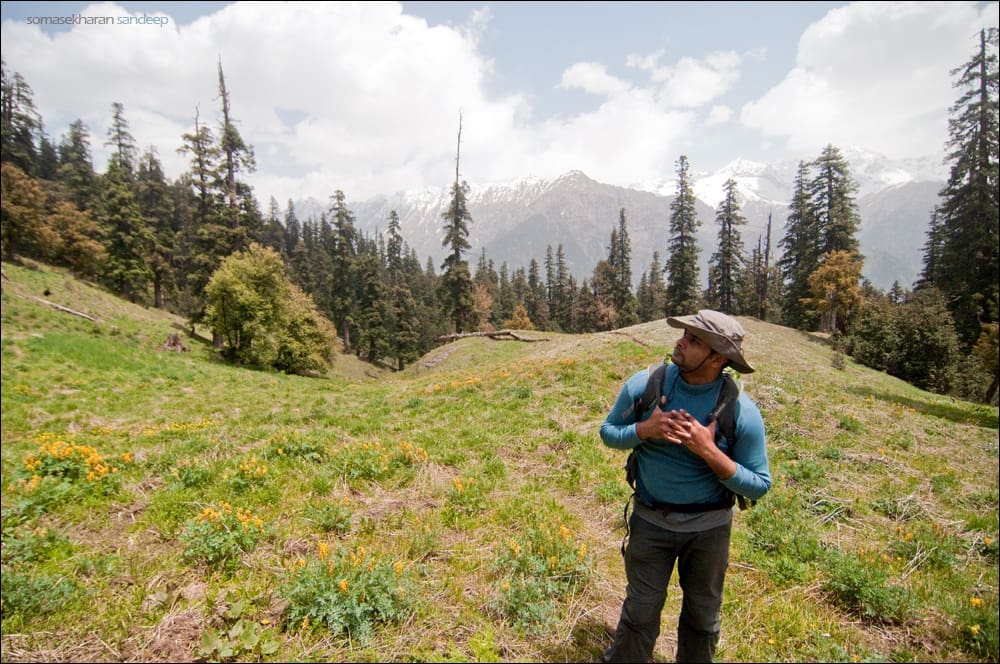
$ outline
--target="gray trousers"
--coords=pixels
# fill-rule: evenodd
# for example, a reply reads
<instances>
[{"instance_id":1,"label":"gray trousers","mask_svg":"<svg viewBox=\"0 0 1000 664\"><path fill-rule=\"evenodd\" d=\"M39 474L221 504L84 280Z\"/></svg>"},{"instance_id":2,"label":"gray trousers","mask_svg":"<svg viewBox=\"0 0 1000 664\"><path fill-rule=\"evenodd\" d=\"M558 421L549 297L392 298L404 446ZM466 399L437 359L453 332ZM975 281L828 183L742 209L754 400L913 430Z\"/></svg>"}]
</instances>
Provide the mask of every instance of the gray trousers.
<instances>
[{"instance_id":1,"label":"gray trousers","mask_svg":"<svg viewBox=\"0 0 1000 664\"><path fill-rule=\"evenodd\" d=\"M674 532L654 525L633 512L629 521L630 535L625 554L627 589L613 645L604 652L603 661L649 663L660 630L661 614L666 598L668 584L676 563L682 595L682 606L678 624L676 662L711 662L719 639L721 607L724 581L729 559L731 523L701 532Z\"/></svg>"}]
</instances>

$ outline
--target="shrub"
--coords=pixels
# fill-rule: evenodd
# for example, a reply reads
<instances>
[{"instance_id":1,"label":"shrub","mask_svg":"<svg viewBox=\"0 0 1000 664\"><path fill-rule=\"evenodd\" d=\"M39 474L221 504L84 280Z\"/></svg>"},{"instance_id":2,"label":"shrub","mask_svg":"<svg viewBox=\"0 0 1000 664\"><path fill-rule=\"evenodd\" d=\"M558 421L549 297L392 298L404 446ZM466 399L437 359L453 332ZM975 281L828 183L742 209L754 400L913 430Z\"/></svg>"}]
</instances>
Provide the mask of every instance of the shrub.
<instances>
[{"instance_id":1,"label":"shrub","mask_svg":"<svg viewBox=\"0 0 1000 664\"><path fill-rule=\"evenodd\" d=\"M959 340L952 317L940 292L932 288L917 290L902 305L895 305L886 298L871 298L865 301L851 321L846 345L854 359L867 366L893 375L924 389L944 394L949 389L956 364L959 358Z\"/></svg>"},{"instance_id":2,"label":"shrub","mask_svg":"<svg viewBox=\"0 0 1000 664\"><path fill-rule=\"evenodd\" d=\"M556 601L565 596L589 578L590 564L586 543L577 541L571 530L561 523L556 531L546 528L531 528L523 538L510 538L502 549L493 568L505 572L498 582L498 597L494 603L500 614L518 628L541 632L556 620Z\"/></svg>"},{"instance_id":3,"label":"shrub","mask_svg":"<svg viewBox=\"0 0 1000 664\"><path fill-rule=\"evenodd\" d=\"M118 473L121 468L132 461L132 454L126 453L116 459L106 458L91 446L77 444L73 441L66 441L52 434L40 434L37 438L41 441L37 450L26 455L23 460L23 466L18 472L22 489L27 493L32 493L38 488L45 477L52 477L68 482L82 485L92 490L106 494L111 492L119 486Z\"/></svg>"},{"instance_id":4,"label":"shrub","mask_svg":"<svg viewBox=\"0 0 1000 664\"><path fill-rule=\"evenodd\" d=\"M916 599L906 587L888 583L888 575L872 554L860 556L833 551L828 556L828 569L829 577L823 584L823 589L830 593L835 602L870 622L896 624L907 622L915 613L918 605Z\"/></svg>"},{"instance_id":5,"label":"shrub","mask_svg":"<svg viewBox=\"0 0 1000 664\"><path fill-rule=\"evenodd\" d=\"M345 497L342 501L326 503L318 506L311 505L306 508L306 518L314 523L322 532L334 532L338 534L345 534L350 530L353 512L348 505L348 501Z\"/></svg>"},{"instance_id":6,"label":"shrub","mask_svg":"<svg viewBox=\"0 0 1000 664\"><path fill-rule=\"evenodd\" d=\"M248 250L228 257L213 274L205 290L207 301L205 322L223 339L223 354L236 363L254 366L271 367L290 373L309 373L321 371L331 366L336 335L331 323L319 313L313 300L287 279L281 257L274 250L253 243Z\"/></svg>"},{"instance_id":7,"label":"shrub","mask_svg":"<svg viewBox=\"0 0 1000 664\"><path fill-rule=\"evenodd\" d=\"M5 570L0 577L3 600L0 604L0 613L4 619L15 614L26 616L45 614L63 610L68 602L80 595L81 591L76 582L61 575L57 578L45 575L16 573L11 570Z\"/></svg>"},{"instance_id":8,"label":"shrub","mask_svg":"<svg viewBox=\"0 0 1000 664\"><path fill-rule=\"evenodd\" d=\"M263 521L244 508L235 508L223 501L216 507L205 507L196 517L188 521L180 538L185 547L184 557L194 560L201 560L214 567L221 567L227 571L232 570L241 554L252 551L258 542L265 534L265 527Z\"/></svg>"},{"instance_id":9,"label":"shrub","mask_svg":"<svg viewBox=\"0 0 1000 664\"><path fill-rule=\"evenodd\" d=\"M344 635L363 644L369 643L377 626L401 622L409 615L411 602L408 580L404 574L405 566L401 561L391 564L368 552L360 546L355 549L339 548L332 553L328 544L322 541L318 546L317 555L309 560L299 559L292 566L287 583L279 592L288 602L286 631L322 626L336 636Z\"/></svg>"}]
</instances>

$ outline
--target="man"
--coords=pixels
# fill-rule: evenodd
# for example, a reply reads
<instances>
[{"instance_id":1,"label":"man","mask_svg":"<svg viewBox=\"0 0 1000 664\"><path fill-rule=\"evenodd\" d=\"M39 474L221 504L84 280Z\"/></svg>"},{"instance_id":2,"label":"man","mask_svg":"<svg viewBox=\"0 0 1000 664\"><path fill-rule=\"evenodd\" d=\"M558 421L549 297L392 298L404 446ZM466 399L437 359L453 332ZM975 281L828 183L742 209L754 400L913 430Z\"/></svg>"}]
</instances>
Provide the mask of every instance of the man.
<instances>
[{"instance_id":1,"label":"man","mask_svg":"<svg viewBox=\"0 0 1000 664\"><path fill-rule=\"evenodd\" d=\"M634 405L646 387L648 371L640 371L627 380L600 431L603 442L611 448L634 450L637 467L635 503L629 522L629 540L624 552L627 586L613 645L603 655L606 662L650 662L658 633L668 583L676 563L683 596L678 625L676 661L711 662L719 639L723 584L728 563L734 494L756 501L769 490L771 483L762 416L753 401L741 390L736 405L734 440L716 439L717 422L709 420L724 384L723 369L728 366L743 374L755 371L742 354L743 327L734 319L717 311L702 310L695 315L667 319L669 326L684 330L663 376L661 402L644 413L634 412Z\"/></svg>"}]
</instances>

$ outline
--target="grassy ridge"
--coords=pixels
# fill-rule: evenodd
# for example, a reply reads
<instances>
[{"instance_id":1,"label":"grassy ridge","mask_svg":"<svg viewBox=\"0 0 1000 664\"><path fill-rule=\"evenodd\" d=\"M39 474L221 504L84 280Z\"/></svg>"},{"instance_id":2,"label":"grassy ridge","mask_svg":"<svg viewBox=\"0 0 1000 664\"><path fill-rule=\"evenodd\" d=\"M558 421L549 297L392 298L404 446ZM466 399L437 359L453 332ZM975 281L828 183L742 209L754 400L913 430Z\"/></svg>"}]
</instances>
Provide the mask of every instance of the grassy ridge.
<instances>
[{"instance_id":1,"label":"grassy ridge","mask_svg":"<svg viewBox=\"0 0 1000 664\"><path fill-rule=\"evenodd\" d=\"M621 560L624 454L604 448L596 432L626 376L667 354L678 334L661 321L594 335L537 334L538 344L470 338L438 348L402 374L379 373L343 355L329 380L228 368L196 341L188 353L166 352L161 345L181 320L121 302L58 272L5 265L2 300L3 660L147 661L234 660L295 661L588 661L608 644L625 587ZM844 370L832 368L830 348L819 338L746 318L748 354L759 370L742 381L765 414L775 487L755 509L737 514L719 658L743 661L997 661L998 410L930 394L849 362ZM672 583L656 658L672 661L679 593ZM89 313L97 323L54 310L36 297Z\"/></svg>"}]
</instances>

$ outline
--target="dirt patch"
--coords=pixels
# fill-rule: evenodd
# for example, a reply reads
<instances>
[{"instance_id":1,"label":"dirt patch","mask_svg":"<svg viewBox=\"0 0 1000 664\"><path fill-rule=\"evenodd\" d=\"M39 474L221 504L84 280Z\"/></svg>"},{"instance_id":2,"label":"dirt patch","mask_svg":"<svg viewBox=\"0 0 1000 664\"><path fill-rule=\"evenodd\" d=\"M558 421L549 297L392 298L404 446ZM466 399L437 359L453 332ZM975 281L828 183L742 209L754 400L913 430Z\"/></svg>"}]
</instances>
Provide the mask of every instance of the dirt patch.
<instances>
[{"instance_id":1,"label":"dirt patch","mask_svg":"<svg viewBox=\"0 0 1000 664\"><path fill-rule=\"evenodd\" d=\"M183 610L169 613L163 617L159 623L144 635L130 638L126 643L121 654L124 661L139 661L185 662L196 661L202 632L207 627L201 609L189 608Z\"/></svg>"}]
</instances>

